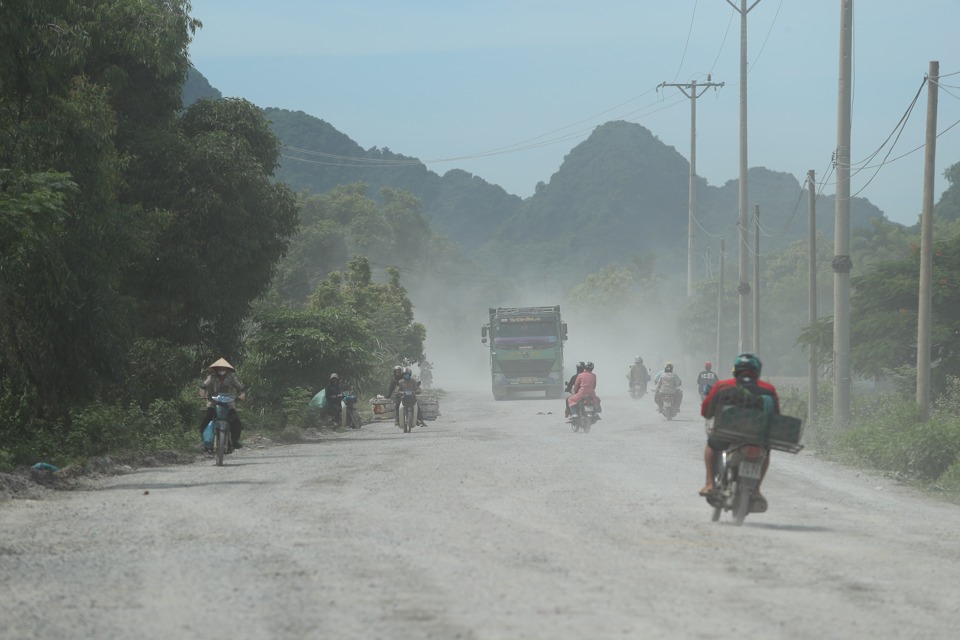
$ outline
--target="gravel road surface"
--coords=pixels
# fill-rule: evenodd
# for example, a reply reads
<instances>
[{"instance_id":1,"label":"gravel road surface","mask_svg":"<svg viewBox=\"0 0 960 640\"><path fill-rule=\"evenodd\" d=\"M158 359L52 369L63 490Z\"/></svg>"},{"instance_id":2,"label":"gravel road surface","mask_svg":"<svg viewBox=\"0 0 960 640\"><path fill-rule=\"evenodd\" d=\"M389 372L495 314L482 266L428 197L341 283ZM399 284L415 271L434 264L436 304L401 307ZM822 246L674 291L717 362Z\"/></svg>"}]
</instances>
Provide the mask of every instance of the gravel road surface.
<instances>
[{"instance_id":1,"label":"gravel road surface","mask_svg":"<svg viewBox=\"0 0 960 640\"><path fill-rule=\"evenodd\" d=\"M442 417L407 436L387 422L367 425L358 431L326 433L315 443L240 449L221 469L200 456L194 464L145 469L85 482L79 490L46 492L39 498L0 502L0 637L7 639L381 639L830 638L954 638L960 636L960 508L938 502L884 478L826 463L803 451L797 456L775 452L764 492L771 504L768 513L750 515L742 527L710 521L711 509L696 494L702 483L703 424L690 398L672 423L655 413L651 398L605 397L603 419L589 434L573 433L560 416L560 400L494 401L489 394L450 392L441 402Z\"/></svg>"}]
</instances>

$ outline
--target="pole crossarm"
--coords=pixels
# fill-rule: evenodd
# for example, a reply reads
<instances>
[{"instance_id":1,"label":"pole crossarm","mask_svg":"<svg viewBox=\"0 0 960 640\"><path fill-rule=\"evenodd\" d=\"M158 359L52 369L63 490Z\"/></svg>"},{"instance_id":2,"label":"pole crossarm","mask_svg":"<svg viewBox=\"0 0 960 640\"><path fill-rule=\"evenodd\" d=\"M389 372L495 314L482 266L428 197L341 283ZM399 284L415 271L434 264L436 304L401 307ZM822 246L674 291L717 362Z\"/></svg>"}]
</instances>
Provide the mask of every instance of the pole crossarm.
<instances>
[{"instance_id":1,"label":"pole crossarm","mask_svg":"<svg viewBox=\"0 0 960 640\"><path fill-rule=\"evenodd\" d=\"M713 83L709 74L706 83L699 84L695 81L688 83L668 83L664 82L658 85L658 89L668 86L678 88L690 99L691 109L691 146L689 166L688 234L687 271L687 295L692 296L694 292L693 282L694 260L694 234L696 203L696 106L697 98L709 88L714 87L722 87L724 83Z\"/></svg>"},{"instance_id":2,"label":"pole crossarm","mask_svg":"<svg viewBox=\"0 0 960 640\"><path fill-rule=\"evenodd\" d=\"M673 83L661 82L656 88L671 87L675 87L682 91L687 98L701 97L705 91L710 88L720 88L724 86L724 82L717 83L709 81L705 83L689 82L691 83ZM698 93L697 89L702 89Z\"/></svg>"},{"instance_id":3,"label":"pole crossarm","mask_svg":"<svg viewBox=\"0 0 960 640\"><path fill-rule=\"evenodd\" d=\"M742 14L749 13L761 0L755 0L752 5L744 11L739 7L732 2L732 0L726 0L728 4L730 4L737 12Z\"/></svg>"}]
</instances>

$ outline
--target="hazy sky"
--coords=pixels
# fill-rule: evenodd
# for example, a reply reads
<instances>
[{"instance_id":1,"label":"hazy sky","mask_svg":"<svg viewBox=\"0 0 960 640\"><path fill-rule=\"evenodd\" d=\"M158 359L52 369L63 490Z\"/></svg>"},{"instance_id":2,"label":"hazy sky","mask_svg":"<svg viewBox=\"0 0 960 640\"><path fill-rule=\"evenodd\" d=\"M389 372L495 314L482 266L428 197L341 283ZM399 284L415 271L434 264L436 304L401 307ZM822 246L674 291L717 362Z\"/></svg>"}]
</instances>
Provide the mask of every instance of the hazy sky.
<instances>
[{"instance_id":1,"label":"hazy sky","mask_svg":"<svg viewBox=\"0 0 960 640\"><path fill-rule=\"evenodd\" d=\"M376 146L419 158L438 174L459 167L525 198L557 171L565 155L597 126L611 120L638 122L689 159L691 102L678 88L656 88L661 83L724 82L724 88L707 90L697 101L697 171L715 187L739 176L740 14L725 0L272 0L192 0L193 16L205 23L190 48L193 63L224 96L245 98L260 106L299 110L325 120L365 148ZM921 209L927 90L925 85L901 133L899 127L934 59L941 63L935 200L947 186L942 171L960 161L960 0L862 0L854 3L852 193L870 199L893 220L913 225ZM834 193L830 163L837 140L840 0L760 0L748 14L748 164L790 173L801 181L812 168L827 194Z\"/></svg>"}]
</instances>

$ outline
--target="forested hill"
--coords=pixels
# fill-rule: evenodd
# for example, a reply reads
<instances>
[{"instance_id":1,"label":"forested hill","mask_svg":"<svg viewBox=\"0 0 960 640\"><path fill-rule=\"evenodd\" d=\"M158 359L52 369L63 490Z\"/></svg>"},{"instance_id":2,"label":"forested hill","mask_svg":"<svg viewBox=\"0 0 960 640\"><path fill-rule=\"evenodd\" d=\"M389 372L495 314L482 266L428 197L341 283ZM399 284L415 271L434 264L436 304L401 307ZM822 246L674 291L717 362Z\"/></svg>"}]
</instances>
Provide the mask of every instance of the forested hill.
<instances>
[{"instance_id":1,"label":"forested hill","mask_svg":"<svg viewBox=\"0 0 960 640\"><path fill-rule=\"evenodd\" d=\"M449 237L466 248L491 238L502 222L514 216L521 203L519 197L462 170L452 170L441 176L429 170L417 159L374 147L366 150L325 121L298 111L267 108L263 112L284 146L282 163L276 174L277 179L288 183L295 191L306 190L320 195L339 184L362 182L368 184L368 196L378 200L380 188L387 186L408 191L420 199L423 213L433 230Z\"/></svg>"},{"instance_id":2,"label":"forested hill","mask_svg":"<svg viewBox=\"0 0 960 640\"><path fill-rule=\"evenodd\" d=\"M421 200L422 212L433 230L455 240L468 256L481 257L492 268L511 272L523 266L541 269L560 268L592 271L606 265L625 261L636 255L656 254L661 267L686 265L689 163L685 157L640 124L618 121L598 126L587 139L571 150L556 173L529 198L522 199L465 171L452 170L440 176L416 159L376 147L365 149L327 122L305 113L266 107L264 114L285 147L276 177L294 190L322 194L339 184L366 182L369 196L378 199L380 188L387 186L408 191ZM806 197L796 176L755 166L749 173L749 215L760 204L764 246L772 249L806 237ZM720 237L736 239L739 204L738 180L734 179L716 188L700 178L697 183L696 253L717 250ZM883 212L864 199L854 198L851 205L852 228L870 228L873 218L884 218ZM833 236L833 198L822 196L818 200L818 228L828 237ZM205 79L198 73L187 84ZM737 170L731 157L731 174Z\"/></svg>"}]
</instances>

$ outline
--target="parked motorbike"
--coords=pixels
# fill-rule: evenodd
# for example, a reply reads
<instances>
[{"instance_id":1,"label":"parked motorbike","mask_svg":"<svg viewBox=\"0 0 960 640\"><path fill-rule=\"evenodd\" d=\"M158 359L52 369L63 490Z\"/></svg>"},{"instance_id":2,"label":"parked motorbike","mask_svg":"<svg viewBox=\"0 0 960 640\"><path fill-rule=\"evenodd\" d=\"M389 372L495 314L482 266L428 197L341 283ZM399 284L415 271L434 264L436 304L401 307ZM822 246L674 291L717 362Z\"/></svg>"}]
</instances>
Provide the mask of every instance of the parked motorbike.
<instances>
[{"instance_id":1,"label":"parked motorbike","mask_svg":"<svg viewBox=\"0 0 960 640\"><path fill-rule=\"evenodd\" d=\"M718 521L723 511L730 511L735 525L740 526L749 512L764 512L767 505L754 499L761 476L762 467L769 453L766 447L752 443L743 442L732 444L721 454L715 477L716 490L707 499L713 509L712 521Z\"/></svg>"},{"instance_id":2,"label":"parked motorbike","mask_svg":"<svg viewBox=\"0 0 960 640\"><path fill-rule=\"evenodd\" d=\"M404 433L410 433L417 424L418 408L416 393L412 390L404 390L401 395L399 422L400 427Z\"/></svg>"},{"instance_id":3,"label":"parked motorbike","mask_svg":"<svg viewBox=\"0 0 960 640\"><path fill-rule=\"evenodd\" d=\"M575 432L581 431L587 434L591 429L592 425L596 423L598 419L596 414L595 399L593 396L584 396L576 406L574 411L572 411L570 420L572 430Z\"/></svg>"},{"instance_id":4,"label":"parked motorbike","mask_svg":"<svg viewBox=\"0 0 960 640\"><path fill-rule=\"evenodd\" d=\"M342 401L342 412L341 416L342 424L342 428L346 428L357 429L361 428L362 424L359 411L357 408L357 403L358 399L356 395L344 393Z\"/></svg>"}]
</instances>

